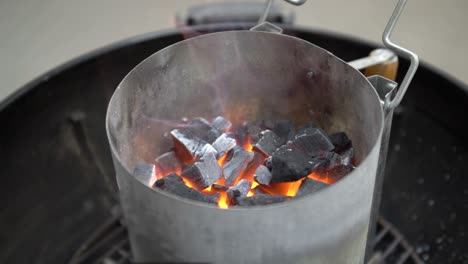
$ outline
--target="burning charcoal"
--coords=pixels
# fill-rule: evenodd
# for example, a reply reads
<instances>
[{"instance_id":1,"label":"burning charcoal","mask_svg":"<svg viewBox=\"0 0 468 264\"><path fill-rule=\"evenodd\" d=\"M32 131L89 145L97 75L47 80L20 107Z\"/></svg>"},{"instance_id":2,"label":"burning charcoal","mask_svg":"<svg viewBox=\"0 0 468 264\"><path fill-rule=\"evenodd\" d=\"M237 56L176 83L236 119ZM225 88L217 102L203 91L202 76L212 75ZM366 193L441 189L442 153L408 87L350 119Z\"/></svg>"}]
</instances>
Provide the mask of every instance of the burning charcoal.
<instances>
[{"instance_id":1,"label":"burning charcoal","mask_svg":"<svg viewBox=\"0 0 468 264\"><path fill-rule=\"evenodd\" d=\"M242 179L234 186L228 189L226 193L227 193L228 199L230 202L230 204L236 204L236 199L242 197L246 197L251 188L251 184L248 180Z\"/></svg>"},{"instance_id":2,"label":"burning charcoal","mask_svg":"<svg viewBox=\"0 0 468 264\"><path fill-rule=\"evenodd\" d=\"M308 156L302 152L295 149L290 148L288 145L284 145L274 152L272 156L272 178L271 182L285 182L296 181L308 175L309 174L325 162L325 159L321 158L312 158Z\"/></svg>"},{"instance_id":3,"label":"burning charcoal","mask_svg":"<svg viewBox=\"0 0 468 264\"><path fill-rule=\"evenodd\" d=\"M314 180L309 178L307 178L303 180L301 184L298 192L295 197L301 197L305 196L320 190L328 186L328 185L319 181Z\"/></svg>"},{"instance_id":4,"label":"burning charcoal","mask_svg":"<svg viewBox=\"0 0 468 264\"><path fill-rule=\"evenodd\" d=\"M156 180L156 173L155 171L156 169L154 165L150 164L138 163L135 167L133 172L133 176L138 180L144 184L151 187Z\"/></svg>"},{"instance_id":5,"label":"burning charcoal","mask_svg":"<svg viewBox=\"0 0 468 264\"><path fill-rule=\"evenodd\" d=\"M212 143L218 138L221 134L217 129L213 128L208 132L207 141L207 142Z\"/></svg>"},{"instance_id":6,"label":"burning charcoal","mask_svg":"<svg viewBox=\"0 0 468 264\"><path fill-rule=\"evenodd\" d=\"M211 126L217 130L221 133L224 133L230 129L232 125L232 123L228 120L220 116L217 116L212 122Z\"/></svg>"},{"instance_id":7,"label":"burning charcoal","mask_svg":"<svg viewBox=\"0 0 468 264\"><path fill-rule=\"evenodd\" d=\"M276 203L283 202L289 199L288 197L284 196L275 195L261 194L256 194L256 195L249 197L242 197L237 199L236 202L238 206L247 206L266 205Z\"/></svg>"},{"instance_id":8,"label":"burning charcoal","mask_svg":"<svg viewBox=\"0 0 468 264\"><path fill-rule=\"evenodd\" d=\"M247 131L250 138L250 140L252 144L258 142L261 136L260 135L263 130L261 127L255 124L247 124Z\"/></svg>"},{"instance_id":9,"label":"burning charcoal","mask_svg":"<svg viewBox=\"0 0 468 264\"><path fill-rule=\"evenodd\" d=\"M244 172L245 178L246 176L249 180L253 176L256 170L260 165L264 164L265 157L261 153L257 152L253 152L254 155L252 160L247 166Z\"/></svg>"},{"instance_id":10,"label":"burning charcoal","mask_svg":"<svg viewBox=\"0 0 468 264\"><path fill-rule=\"evenodd\" d=\"M348 174L353 170L353 166L351 165L338 165L334 167L328 170L327 170L326 174L328 178L328 179L331 183L335 183L336 182Z\"/></svg>"},{"instance_id":11,"label":"burning charcoal","mask_svg":"<svg viewBox=\"0 0 468 264\"><path fill-rule=\"evenodd\" d=\"M316 156L324 152L333 150L334 146L326 134L322 130L315 128L310 128L312 129L305 130L301 134L297 134L295 139L290 145L295 148L303 152L309 156Z\"/></svg>"},{"instance_id":12,"label":"burning charcoal","mask_svg":"<svg viewBox=\"0 0 468 264\"><path fill-rule=\"evenodd\" d=\"M203 156L208 153L212 153L213 155L217 156L218 153L216 149L210 144L206 144L203 148L201 152L200 151L200 156Z\"/></svg>"},{"instance_id":13,"label":"burning charcoal","mask_svg":"<svg viewBox=\"0 0 468 264\"><path fill-rule=\"evenodd\" d=\"M158 188L167 192L186 198L193 200L210 203L216 204L220 194L214 195L207 195L189 187L185 185L182 178L178 175L173 173L167 176L156 181L152 188Z\"/></svg>"},{"instance_id":14,"label":"burning charcoal","mask_svg":"<svg viewBox=\"0 0 468 264\"><path fill-rule=\"evenodd\" d=\"M281 140L280 139L280 144L283 145L287 143L287 141L295 139L294 138L294 125L291 121L287 120L279 120L281 121L277 121L272 130Z\"/></svg>"},{"instance_id":15,"label":"burning charcoal","mask_svg":"<svg viewBox=\"0 0 468 264\"><path fill-rule=\"evenodd\" d=\"M213 189L217 191L226 191L230 188L228 187L223 185L217 184L213 184L212 186L212 190Z\"/></svg>"},{"instance_id":16,"label":"burning charcoal","mask_svg":"<svg viewBox=\"0 0 468 264\"><path fill-rule=\"evenodd\" d=\"M266 130L261 132L258 140L254 145L254 149L259 151L263 153L267 156L270 156L277 148L281 146L281 138L278 137L273 131L269 130Z\"/></svg>"},{"instance_id":17,"label":"burning charcoal","mask_svg":"<svg viewBox=\"0 0 468 264\"><path fill-rule=\"evenodd\" d=\"M263 185L269 185L270 181L271 181L272 175L268 168L262 165L260 165L255 172L254 177L255 181Z\"/></svg>"},{"instance_id":18,"label":"burning charcoal","mask_svg":"<svg viewBox=\"0 0 468 264\"><path fill-rule=\"evenodd\" d=\"M197 136L191 128L183 128L179 129L175 129L170 132L174 140L174 145L175 151L179 159L183 162L189 162L193 160L200 153L203 148L207 143L207 142Z\"/></svg>"},{"instance_id":19,"label":"burning charcoal","mask_svg":"<svg viewBox=\"0 0 468 264\"><path fill-rule=\"evenodd\" d=\"M207 153L187 169L183 171L182 176L186 178L198 189L204 189L210 186L218 180L222 175L222 170L218 163L214 154L212 153Z\"/></svg>"},{"instance_id":20,"label":"burning charcoal","mask_svg":"<svg viewBox=\"0 0 468 264\"><path fill-rule=\"evenodd\" d=\"M264 130L261 127L254 124L248 123L247 122L237 127L234 130L235 137L238 141L239 145L244 145L249 139L252 144L256 143L259 140L260 136L259 138L260 133Z\"/></svg>"},{"instance_id":21,"label":"burning charcoal","mask_svg":"<svg viewBox=\"0 0 468 264\"><path fill-rule=\"evenodd\" d=\"M165 176L170 174L171 173L176 172L180 172L181 170L182 165L180 161L177 157L174 151L172 151L164 154L158 157L155 161L157 167L157 171L159 176Z\"/></svg>"},{"instance_id":22,"label":"burning charcoal","mask_svg":"<svg viewBox=\"0 0 468 264\"><path fill-rule=\"evenodd\" d=\"M332 143L335 147L335 152L340 153L348 149L352 146L352 144L351 140L347 137L346 133L342 132L338 132L330 135L330 137L329 137Z\"/></svg>"},{"instance_id":23,"label":"burning charcoal","mask_svg":"<svg viewBox=\"0 0 468 264\"><path fill-rule=\"evenodd\" d=\"M253 159L254 154L252 152L248 152L244 150L240 147L236 146L233 150L233 154L231 159L225 164L223 170L224 170L225 184L230 187L234 182L241 174L247 166L249 162Z\"/></svg>"},{"instance_id":24,"label":"burning charcoal","mask_svg":"<svg viewBox=\"0 0 468 264\"><path fill-rule=\"evenodd\" d=\"M232 136L231 134L227 134L225 133L220 136L213 142L213 146L216 150L218 152L217 157L217 158L221 158L223 156L233 148L237 145L236 141Z\"/></svg>"}]
</instances>

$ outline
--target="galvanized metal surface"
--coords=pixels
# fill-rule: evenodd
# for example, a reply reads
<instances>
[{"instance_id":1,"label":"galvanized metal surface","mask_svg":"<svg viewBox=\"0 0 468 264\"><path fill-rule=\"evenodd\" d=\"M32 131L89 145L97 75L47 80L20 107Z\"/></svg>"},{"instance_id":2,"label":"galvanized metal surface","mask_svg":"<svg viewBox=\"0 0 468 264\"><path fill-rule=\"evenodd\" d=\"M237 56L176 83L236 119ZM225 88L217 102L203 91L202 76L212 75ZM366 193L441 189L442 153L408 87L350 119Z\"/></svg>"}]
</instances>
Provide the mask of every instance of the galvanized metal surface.
<instances>
[{"instance_id":1,"label":"galvanized metal surface","mask_svg":"<svg viewBox=\"0 0 468 264\"><path fill-rule=\"evenodd\" d=\"M305 41L293 37L270 33L246 31L235 31L210 34L177 43L151 56L135 68L118 87L108 109L107 128L113 154L122 203L128 225L133 253L137 261L193 261L217 263L300 263L322 262L341 263L363 263L383 124L383 112L378 95L366 78L356 70L330 53ZM290 119L298 125L314 120L328 132L346 131L354 143L359 166L349 175L330 188L325 189L316 194L280 204L262 207L222 209L181 198L148 188L133 178L130 172L136 162L151 161L169 147L161 139L162 134L171 129L171 125L184 116L193 117L199 116L212 117L223 115L234 121L270 119Z\"/></svg>"},{"instance_id":2,"label":"galvanized metal surface","mask_svg":"<svg viewBox=\"0 0 468 264\"><path fill-rule=\"evenodd\" d=\"M128 264L132 263L132 258L130 250L130 245L126 228L125 223L121 221L121 216L116 216L109 219L100 226L96 228L95 232L82 245L75 253L69 262L71 264L83 264L87 263L106 264ZM383 263L392 264L423 264L420 258L416 253L414 248L394 226L381 216L378 220L377 231L372 242L373 253L368 264L379 264Z\"/></svg>"}]
</instances>

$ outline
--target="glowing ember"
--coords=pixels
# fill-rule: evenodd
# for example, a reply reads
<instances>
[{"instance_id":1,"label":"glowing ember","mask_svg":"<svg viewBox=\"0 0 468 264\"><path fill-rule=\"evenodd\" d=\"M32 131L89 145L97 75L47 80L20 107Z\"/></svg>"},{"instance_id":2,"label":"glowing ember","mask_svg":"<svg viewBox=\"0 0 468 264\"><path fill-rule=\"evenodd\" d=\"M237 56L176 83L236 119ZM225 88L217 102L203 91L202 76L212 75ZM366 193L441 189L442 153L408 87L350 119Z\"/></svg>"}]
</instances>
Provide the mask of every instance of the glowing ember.
<instances>
[{"instance_id":1,"label":"glowing ember","mask_svg":"<svg viewBox=\"0 0 468 264\"><path fill-rule=\"evenodd\" d=\"M246 139L243 145L244 150L252 152L253 151L253 147L251 143L251 138L249 134L248 136L247 134Z\"/></svg>"}]
</instances>

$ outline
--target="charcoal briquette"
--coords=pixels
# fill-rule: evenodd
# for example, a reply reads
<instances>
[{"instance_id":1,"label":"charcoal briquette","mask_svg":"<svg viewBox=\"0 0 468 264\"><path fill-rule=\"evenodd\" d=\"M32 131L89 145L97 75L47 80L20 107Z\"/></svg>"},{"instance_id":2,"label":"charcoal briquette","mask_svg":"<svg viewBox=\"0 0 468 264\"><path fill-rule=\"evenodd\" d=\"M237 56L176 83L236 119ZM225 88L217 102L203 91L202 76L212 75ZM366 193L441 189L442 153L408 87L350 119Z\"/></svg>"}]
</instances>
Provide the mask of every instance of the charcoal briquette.
<instances>
[{"instance_id":1,"label":"charcoal briquette","mask_svg":"<svg viewBox=\"0 0 468 264\"><path fill-rule=\"evenodd\" d=\"M221 133L224 133L230 129L232 125L232 123L228 120L220 116L218 116L212 121L211 126L217 130Z\"/></svg>"},{"instance_id":2,"label":"charcoal briquette","mask_svg":"<svg viewBox=\"0 0 468 264\"><path fill-rule=\"evenodd\" d=\"M215 149L216 149L217 153L217 157L218 159L225 155L226 154L233 148L238 144L231 134L228 134L224 133L216 139L212 144Z\"/></svg>"},{"instance_id":3,"label":"charcoal briquette","mask_svg":"<svg viewBox=\"0 0 468 264\"><path fill-rule=\"evenodd\" d=\"M270 182L272 178L272 175L270 171L266 166L262 165L259 165L254 174L254 180L260 184L265 185L269 185Z\"/></svg>"},{"instance_id":4,"label":"charcoal briquette","mask_svg":"<svg viewBox=\"0 0 468 264\"><path fill-rule=\"evenodd\" d=\"M270 156L276 149L282 145L282 141L273 131L269 130L264 130L259 134L259 138L255 144L253 144L254 150L259 151L266 155L266 156Z\"/></svg>"},{"instance_id":5,"label":"charcoal briquette","mask_svg":"<svg viewBox=\"0 0 468 264\"><path fill-rule=\"evenodd\" d=\"M232 157L224 166L223 168L225 180L225 184L230 187L234 182L241 174L244 171L248 164L253 158L253 153L246 151L237 145L232 151L233 152Z\"/></svg>"},{"instance_id":6,"label":"charcoal briquette","mask_svg":"<svg viewBox=\"0 0 468 264\"><path fill-rule=\"evenodd\" d=\"M203 156L208 153L212 153L216 157L218 154L217 150L210 144L206 144L202 149L200 153L200 156Z\"/></svg>"},{"instance_id":7,"label":"charcoal briquette","mask_svg":"<svg viewBox=\"0 0 468 264\"><path fill-rule=\"evenodd\" d=\"M287 120L280 120L276 122L275 123L271 130L282 140L280 141L281 145L283 145L287 143L287 141L293 140L295 135L294 130L294 125L291 121Z\"/></svg>"},{"instance_id":8,"label":"charcoal briquette","mask_svg":"<svg viewBox=\"0 0 468 264\"><path fill-rule=\"evenodd\" d=\"M142 163L140 163L135 166L133 173L133 176L138 180L144 184L151 187L156 180L156 169L155 165Z\"/></svg>"},{"instance_id":9,"label":"charcoal briquette","mask_svg":"<svg viewBox=\"0 0 468 264\"><path fill-rule=\"evenodd\" d=\"M209 143L197 136L191 128L182 128L180 129L175 129L170 132L172 136L174 141L174 149L176 153L178 158L183 162L188 162L192 161L195 157L199 155L205 145Z\"/></svg>"},{"instance_id":10,"label":"charcoal briquette","mask_svg":"<svg viewBox=\"0 0 468 264\"><path fill-rule=\"evenodd\" d=\"M214 154L212 153L207 153L197 161L182 172L182 176L186 178L190 182L199 190L204 189L210 186L222 177L222 170L218 163Z\"/></svg>"},{"instance_id":11,"label":"charcoal briquette","mask_svg":"<svg viewBox=\"0 0 468 264\"><path fill-rule=\"evenodd\" d=\"M258 166L263 165L264 163L265 158L264 155L258 152L253 152L253 159L249 163L244 171L244 175L249 178L253 176Z\"/></svg>"},{"instance_id":12,"label":"charcoal briquette","mask_svg":"<svg viewBox=\"0 0 468 264\"><path fill-rule=\"evenodd\" d=\"M236 199L242 197L246 197L251 188L251 184L248 180L242 179L234 186L229 188L226 192L228 197L229 203L230 204L236 204Z\"/></svg>"},{"instance_id":13,"label":"charcoal briquette","mask_svg":"<svg viewBox=\"0 0 468 264\"><path fill-rule=\"evenodd\" d=\"M215 204L219 198L219 194L212 195L208 195L191 188L185 185L182 178L174 173L167 176L156 181L152 188L158 188L167 192L186 198L193 200L210 203Z\"/></svg>"},{"instance_id":14,"label":"charcoal briquette","mask_svg":"<svg viewBox=\"0 0 468 264\"><path fill-rule=\"evenodd\" d=\"M324 152L333 150L334 146L326 134L320 129L316 128L311 128L313 129L308 130L296 135L294 141L288 144L293 148L301 151L309 156L313 157L319 155Z\"/></svg>"},{"instance_id":15,"label":"charcoal briquette","mask_svg":"<svg viewBox=\"0 0 468 264\"><path fill-rule=\"evenodd\" d=\"M175 172L179 172L180 173L182 166L181 162L180 161L173 150L169 152L165 153L158 157L155 161L158 176L165 176Z\"/></svg>"},{"instance_id":16,"label":"charcoal briquette","mask_svg":"<svg viewBox=\"0 0 468 264\"><path fill-rule=\"evenodd\" d=\"M259 139L259 135L264 130L259 126L255 124L247 122L245 122L245 123L239 126L235 127L234 131L235 137L240 145L244 145L247 141L249 138L251 145L255 144Z\"/></svg>"},{"instance_id":17,"label":"charcoal briquette","mask_svg":"<svg viewBox=\"0 0 468 264\"><path fill-rule=\"evenodd\" d=\"M311 194L320 190L328 186L328 185L319 181L314 180L309 178L307 178L303 180L299 188L298 192L295 197L303 197L303 196Z\"/></svg>"},{"instance_id":18,"label":"charcoal briquette","mask_svg":"<svg viewBox=\"0 0 468 264\"><path fill-rule=\"evenodd\" d=\"M276 203L283 202L289 199L288 197L284 196L275 195L263 194L256 194L256 195L249 197L241 197L236 199L236 202L238 206L250 206L267 205Z\"/></svg>"},{"instance_id":19,"label":"charcoal briquette","mask_svg":"<svg viewBox=\"0 0 468 264\"><path fill-rule=\"evenodd\" d=\"M336 132L338 133L334 133L329 136L330 139L335 148L335 152L340 153L344 151L349 149L352 145L352 143L351 141L346 134L347 133L341 132Z\"/></svg>"},{"instance_id":20,"label":"charcoal briquette","mask_svg":"<svg viewBox=\"0 0 468 264\"><path fill-rule=\"evenodd\" d=\"M272 156L272 168L271 172L272 174L272 178L271 182L287 182L296 181L305 177L312 172L326 161L325 159L319 157L313 158L302 152L295 149L290 148L288 145L284 145L274 152Z\"/></svg>"}]
</instances>

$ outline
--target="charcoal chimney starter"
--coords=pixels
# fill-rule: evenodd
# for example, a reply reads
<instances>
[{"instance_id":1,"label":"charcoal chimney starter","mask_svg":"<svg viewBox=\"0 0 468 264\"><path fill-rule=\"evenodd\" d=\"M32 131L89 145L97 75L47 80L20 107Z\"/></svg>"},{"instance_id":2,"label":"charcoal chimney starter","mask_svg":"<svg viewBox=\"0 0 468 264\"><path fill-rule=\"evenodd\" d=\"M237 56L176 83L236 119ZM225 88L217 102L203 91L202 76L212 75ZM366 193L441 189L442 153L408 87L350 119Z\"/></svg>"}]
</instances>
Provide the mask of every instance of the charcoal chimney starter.
<instances>
[{"instance_id":1,"label":"charcoal chimney starter","mask_svg":"<svg viewBox=\"0 0 468 264\"><path fill-rule=\"evenodd\" d=\"M134 260L138 262L161 261L211 263L363 263L367 238L376 196L380 195L376 185L383 166L391 119L393 98L399 98L395 92L395 83L377 76L368 79L357 70L329 52L306 41L274 32L260 31L256 30L222 32L203 35L176 43L152 55L135 67L118 86L109 104L106 123L124 215L128 228ZM181 126L181 119L200 117L211 118L222 116L236 124L246 121L269 120L291 120L297 127L313 121L328 133L345 131L353 143L357 167L348 175L331 186L311 195L306 195L277 204L244 208L239 207L226 209L219 208L214 204L204 203L169 194L156 188L152 189L134 177L132 170L141 162L152 163L161 155L171 150L168 131Z\"/></svg>"}]
</instances>

